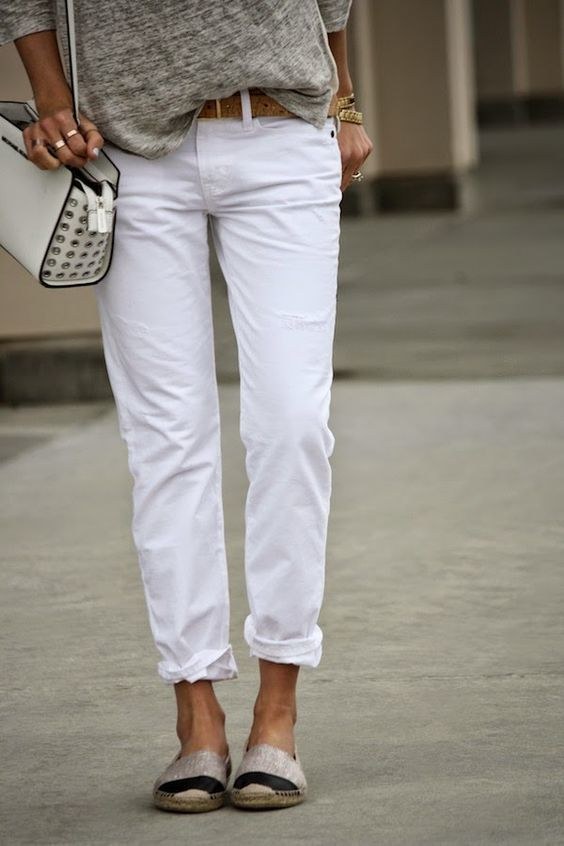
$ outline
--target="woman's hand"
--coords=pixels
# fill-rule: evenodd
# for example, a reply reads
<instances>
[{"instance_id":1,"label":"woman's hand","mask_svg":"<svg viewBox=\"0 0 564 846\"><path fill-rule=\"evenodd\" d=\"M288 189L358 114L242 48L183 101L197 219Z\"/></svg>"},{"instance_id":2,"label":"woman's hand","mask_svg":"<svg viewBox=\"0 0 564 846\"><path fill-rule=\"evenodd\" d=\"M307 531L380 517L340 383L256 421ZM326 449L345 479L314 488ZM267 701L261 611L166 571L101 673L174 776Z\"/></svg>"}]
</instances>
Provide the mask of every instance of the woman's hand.
<instances>
[{"instance_id":1,"label":"woman's hand","mask_svg":"<svg viewBox=\"0 0 564 846\"><path fill-rule=\"evenodd\" d=\"M80 126L76 126L71 107L71 93L62 68L55 29L35 32L15 40L15 44L25 68L33 91L39 119L22 130L28 158L42 170L54 170L63 165L82 168L89 160L95 159L104 142L102 137L94 123L80 114ZM53 145L61 141L66 142L57 149ZM75 130L71 137L66 134Z\"/></svg>"},{"instance_id":2,"label":"woman's hand","mask_svg":"<svg viewBox=\"0 0 564 846\"><path fill-rule=\"evenodd\" d=\"M67 106L40 112L40 119L32 123L22 131L28 157L35 165L44 170L54 170L63 165L81 168L90 160L95 160L104 143L102 136L93 122L81 114L79 127L75 122L71 108ZM57 149L54 148L55 143L63 139L66 143ZM70 137L66 134L73 130L77 130Z\"/></svg>"},{"instance_id":3,"label":"woman's hand","mask_svg":"<svg viewBox=\"0 0 564 846\"><path fill-rule=\"evenodd\" d=\"M344 191L350 184L352 179L352 175L359 169L373 150L373 145L362 125L343 121L340 124L340 129L338 133L338 140L341 153L342 167L342 174L341 190Z\"/></svg>"}]
</instances>

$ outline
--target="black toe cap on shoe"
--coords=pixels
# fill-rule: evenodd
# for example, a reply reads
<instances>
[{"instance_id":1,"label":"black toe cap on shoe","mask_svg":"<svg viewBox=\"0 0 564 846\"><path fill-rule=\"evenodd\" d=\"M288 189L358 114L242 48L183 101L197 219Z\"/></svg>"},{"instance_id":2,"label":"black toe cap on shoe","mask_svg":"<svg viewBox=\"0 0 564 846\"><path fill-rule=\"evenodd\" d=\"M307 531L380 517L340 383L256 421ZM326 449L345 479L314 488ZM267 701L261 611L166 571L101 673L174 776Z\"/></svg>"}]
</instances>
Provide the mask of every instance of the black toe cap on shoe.
<instances>
[{"instance_id":1,"label":"black toe cap on shoe","mask_svg":"<svg viewBox=\"0 0 564 846\"><path fill-rule=\"evenodd\" d=\"M222 783L210 776L199 776L195 777L173 780L159 785L158 791L171 794L179 793L191 789L196 789L205 791L212 795L224 792L225 788Z\"/></svg>"},{"instance_id":2,"label":"black toe cap on shoe","mask_svg":"<svg viewBox=\"0 0 564 846\"><path fill-rule=\"evenodd\" d=\"M257 771L255 772L247 772L239 776L235 781L233 786L235 790L240 790L250 784L259 784L270 788L275 791L295 791L299 789L292 781L272 774Z\"/></svg>"}]
</instances>

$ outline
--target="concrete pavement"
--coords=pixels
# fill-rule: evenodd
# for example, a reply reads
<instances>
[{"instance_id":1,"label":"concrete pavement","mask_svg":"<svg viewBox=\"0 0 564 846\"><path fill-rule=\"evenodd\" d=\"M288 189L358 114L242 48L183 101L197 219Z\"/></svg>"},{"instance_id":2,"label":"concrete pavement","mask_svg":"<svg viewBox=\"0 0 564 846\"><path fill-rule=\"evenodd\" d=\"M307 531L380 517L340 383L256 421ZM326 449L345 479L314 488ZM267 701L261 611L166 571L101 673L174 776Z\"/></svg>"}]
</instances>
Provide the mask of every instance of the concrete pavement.
<instances>
[{"instance_id":1,"label":"concrete pavement","mask_svg":"<svg viewBox=\"0 0 564 846\"><path fill-rule=\"evenodd\" d=\"M150 783L175 748L173 694L157 678L138 571L129 538L129 477L112 410L8 461L0 469L2 556L2 837L9 844L233 843L386 844L520 844L534 846L564 843L562 731L564 683L563 612L564 380L525 380L419 383L340 383L335 386L333 426L337 438L326 600L322 620L326 641L322 666L302 674L298 739L312 790L307 804L285 812L247 815L231 808L199 817L168 815L151 808ZM226 517L233 608L232 637L240 665L240 678L219 687L235 759L245 738L257 678L240 633L246 609L242 565L244 471L237 429L237 388L222 387Z\"/></svg>"}]
</instances>

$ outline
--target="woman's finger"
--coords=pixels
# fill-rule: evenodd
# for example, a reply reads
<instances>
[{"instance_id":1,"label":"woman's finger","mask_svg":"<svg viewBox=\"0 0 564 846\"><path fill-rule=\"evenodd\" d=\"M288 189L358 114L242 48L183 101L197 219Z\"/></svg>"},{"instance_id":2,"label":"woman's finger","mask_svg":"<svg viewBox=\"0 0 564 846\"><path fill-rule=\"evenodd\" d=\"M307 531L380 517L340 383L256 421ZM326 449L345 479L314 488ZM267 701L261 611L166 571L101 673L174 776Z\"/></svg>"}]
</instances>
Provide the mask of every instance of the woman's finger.
<instances>
[{"instance_id":1,"label":"woman's finger","mask_svg":"<svg viewBox=\"0 0 564 846\"><path fill-rule=\"evenodd\" d=\"M63 135L65 123L67 127L74 122L69 109L46 116L39 120L40 131L47 139L52 148L54 153L60 162L71 167L82 167L86 161L86 157L75 154L73 150L67 142L67 139Z\"/></svg>"},{"instance_id":2,"label":"woman's finger","mask_svg":"<svg viewBox=\"0 0 564 846\"><path fill-rule=\"evenodd\" d=\"M23 136L27 154L30 161L42 170L53 170L59 168L61 163L56 157L51 155L47 148L47 140L41 133L38 123L35 122L24 129Z\"/></svg>"},{"instance_id":3,"label":"woman's finger","mask_svg":"<svg viewBox=\"0 0 564 846\"><path fill-rule=\"evenodd\" d=\"M349 154L343 161L343 173L341 190L343 190L351 184L353 174L361 168L371 151L372 150L366 147L360 147Z\"/></svg>"},{"instance_id":4,"label":"woman's finger","mask_svg":"<svg viewBox=\"0 0 564 846\"><path fill-rule=\"evenodd\" d=\"M98 130L94 128L86 131L86 138L88 157L93 158L97 157L104 144L104 140Z\"/></svg>"},{"instance_id":5,"label":"woman's finger","mask_svg":"<svg viewBox=\"0 0 564 846\"><path fill-rule=\"evenodd\" d=\"M355 171L355 167L349 163L343 171L342 181L341 186L342 191L346 190L349 186L352 180L352 176Z\"/></svg>"},{"instance_id":6,"label":"woman's finger","mask_svg":"<svg viewBox=\"0 0 564 846\"><path fill-rule=\"evenodd\" d=\"M87 156L87 148L85 140L72 116L67 111L60 117L59 122L61 133L70 151L75 155L85 160Z\"/></svg>"},{"instance_id":7,"label":"woman's finger","mask_svg":"<svg viewBox=\"0 0 564 846\"><path fill-rule=\"evenodd\" d=\"M80 130L85 141L88 158L93 159L97 157L99 150L104 146L104 140L98 129L93 122L81 115L80 118Z\"/></svg>"},{"instance_id":8,"label":"woman's finger","mask_svg":"<svg viewBox=\"0 0 564 846\"><path fill-rule=\"evenodd\" d=\"M341 190L345 190L351 183L353 174L360 168L365 158L363 155L359 155L358 152L352 152L343 163L343 170Z\"/></svg>"}]
</instances>

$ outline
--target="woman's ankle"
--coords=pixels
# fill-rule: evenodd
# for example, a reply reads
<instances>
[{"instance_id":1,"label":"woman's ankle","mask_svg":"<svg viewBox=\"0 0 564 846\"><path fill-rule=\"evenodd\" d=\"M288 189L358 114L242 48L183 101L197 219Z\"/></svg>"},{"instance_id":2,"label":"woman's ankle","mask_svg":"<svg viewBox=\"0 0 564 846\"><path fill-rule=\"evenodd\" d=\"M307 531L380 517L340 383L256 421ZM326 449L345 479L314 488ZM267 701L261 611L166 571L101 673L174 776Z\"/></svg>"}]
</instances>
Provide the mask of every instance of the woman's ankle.
<instances>
[{"instance_id":1,"label":"woman's ankle","mask_svg":"<svg viewBox=\"0 0 564 846\"><path fill-rule=\"evenodd\" d=\"M225 729L226 715L215 695L211 682L192 684L188 683L178 683L175 687L177 703L177 718L176 727L177 735L183 747L207 745L225 747Z\"/></svg>"},{"instance_id":2,"label":"woman's ankle","mask_svg":"<svg viewBox=\"0 0 564 846\"><path fill-rule=\"evenodd\" d=\"M211 731L225 732L226 715L221 707L209 709L199 706L194 709L185 712L179 711L177 715L177 734L181 740L193 734L199 734Z\"/></svg>"},{"instance_id":3,"label":"woman's ankle","mask_svg":"<svg viewBox=\"0 0 564 846\"><path fill-rule=\"evenodd\" d=\"M267 718L285 720L289 715L295 724L297 717L296 695L299 670L299 666L268 661L259 658L260 684L254 706L255 721L260 719Z\"/></svg>"},{"instance_id":4,"label":"woman's ankle","mask_svg":"<svg viewBox=\"0 0 564 846\"><path fill-rule=\"evenodd\" d=\"M192 720L189 724L177 723L177 734L180 744L182 756L204 749L213 750L224 757L229 749L225 729L225 718L219 718L209 719L204 717Z\"/></svg>"},{"instance_id":5,"label":"woman's ankle","mask_svg":"<svg viewBox=\"0 0 564 846\"><path fill-rule=\"evenodd\" d=\"M259 694L255 702L253 709L253 715L255 722L261 722L269 720L278 721L284 721L291 720L294 725L297 721L297 706L295 701L281 701L268 696Z\"/></svg>"},{"instance_id":6,"label":"woman's ankle","mask_svg":"<svg viewBox=\"0 0 564 846\"><path fill-rule=\"evenodd\" d=\"M248 740L249 747L264 743L280 748L293 755L295 746L294 733L297 718L295 709L290 706L268 705L256 707L254 711L254 717Z\"/></svg>"}]
</instances>

